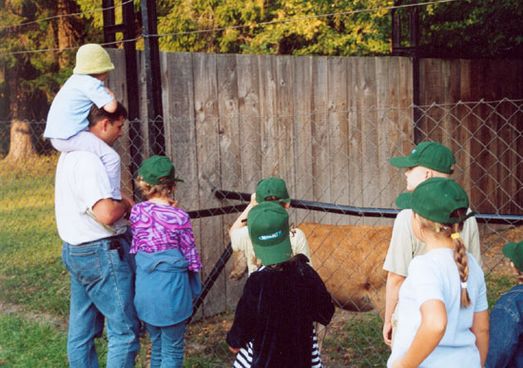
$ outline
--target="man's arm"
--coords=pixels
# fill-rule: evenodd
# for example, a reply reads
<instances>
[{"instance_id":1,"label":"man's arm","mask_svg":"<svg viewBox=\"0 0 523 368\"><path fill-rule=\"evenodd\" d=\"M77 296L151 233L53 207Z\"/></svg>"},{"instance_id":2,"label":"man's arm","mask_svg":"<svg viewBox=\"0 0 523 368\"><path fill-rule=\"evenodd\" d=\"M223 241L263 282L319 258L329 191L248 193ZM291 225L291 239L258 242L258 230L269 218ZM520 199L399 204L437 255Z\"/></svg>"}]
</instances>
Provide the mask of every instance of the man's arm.
<instances>
[{"instance_id":1,"label":"man's arm","mask_svg":"<svg viewBox=\"0 0 523 368\"><path fill-rule=\"evenodd\" d=\"M399 295L399 290L401 286L405 279L405 277L401 275L392 272L388 272L386 284L385 311L384 317L383 336L384 341L387 345L391 346L392 340L392 315L396 307L398 301Z\"/></svg>"},{"instance_id":2,"label":"man's arm","mask_svg":"<svg viewBox=\"0 0 523 368\"><path fill-rule=\"evenodd\" d=\"M126 215L130 211L132 204L125 198L120 201L115 200L110 198L106 198L100 200L93 205L92 210L93 213L96 218L96 220L105 225L111 225Z\"/></svg>"}]
</instances>

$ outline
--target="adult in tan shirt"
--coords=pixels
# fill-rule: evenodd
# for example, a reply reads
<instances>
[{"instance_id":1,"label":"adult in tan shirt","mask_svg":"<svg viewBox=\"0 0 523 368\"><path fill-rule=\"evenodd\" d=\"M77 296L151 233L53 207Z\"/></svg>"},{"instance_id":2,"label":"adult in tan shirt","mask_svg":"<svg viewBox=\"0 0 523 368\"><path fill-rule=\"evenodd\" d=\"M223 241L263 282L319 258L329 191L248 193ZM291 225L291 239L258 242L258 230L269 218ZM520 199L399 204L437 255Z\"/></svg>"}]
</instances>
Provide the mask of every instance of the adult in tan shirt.
<instances>
[{"instance_id":1,"label":"adult in tan shirt","mask_svg":"<svg viewBox=\"0 0 523 368\"><path fill-rule=\"evenodd\" d=\"M394 321L393 314L398 301L399 290L406 277L410 262L414 257L425 253L427 249L425 244L420 241L414 236L412 228L412 210L403 210L398 214L394 223L392 236L383 268L388 272L386 287L385 312L383 331L383 337L386 344L390 346L392 338ZM403 157L393 157L388 161L394 166L406 169L407 191L413 191L420 183L432 177L449 177L453 170L452 168L455 163L454 155L448 148L436 142L427 141L419 144L413 149L410 155ZM468 252L481 264L480 246L478 225L474 217L470 217L465 221L461 235Z\"/></svg>"},{"instance_id":2,"label":"adult in tan shirt","mask_svg":"<svg viewBox=\"0 0 523 368\"><path fill-rule=\"evenodd\" d=\"M248 274L250 274L259 268L258 260L256 259L252 243L249 237L246 221L249 211L259 203L267 201L277 201L286 209L290 209L290 197L288 193L285 181L277 177L269 177L261 180L257 185L256 192L252 194L250 203L247 207L232 225L229 231L233 251L238 252L243 252L247 263ZM293 255L300 254L304 254L309 260L309 264L312 265L310 251L307 240L304 233L299 228L293 228L290 232L290 239Z\"/></svg>"}]
</instances>

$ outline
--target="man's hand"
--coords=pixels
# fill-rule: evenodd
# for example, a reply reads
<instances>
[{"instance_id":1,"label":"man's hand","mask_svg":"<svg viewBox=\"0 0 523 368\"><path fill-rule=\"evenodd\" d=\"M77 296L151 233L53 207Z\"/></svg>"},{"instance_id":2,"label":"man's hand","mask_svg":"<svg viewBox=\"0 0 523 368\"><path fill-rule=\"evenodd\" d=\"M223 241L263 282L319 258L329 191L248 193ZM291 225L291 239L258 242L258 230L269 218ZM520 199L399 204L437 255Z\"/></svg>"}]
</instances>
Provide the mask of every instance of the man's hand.
<instances>
[{"instance_id":1,"label":"man's hand","mask_svg":"<svg viewBox=\"0 0 523 368\"><path fill-rule=\"evenodd\" d=\"M127 219L129 218L130 213L132 206L136 205L135 204L134 200L130 197L127 196L122 193L122 198L120 202L125 208L126 209L123 217Z\"/></svg>"},{"instance_id":2,"label":"man's hand","mask_svg":"<svg viewBox=\"0 0 523 368\"><path fill-rule=\"evenodd\" d=\"M129 209L136 204L134 200L130 197L122 193L122 201L125 205L129 207Z\"/></svg>"}]
</instances>

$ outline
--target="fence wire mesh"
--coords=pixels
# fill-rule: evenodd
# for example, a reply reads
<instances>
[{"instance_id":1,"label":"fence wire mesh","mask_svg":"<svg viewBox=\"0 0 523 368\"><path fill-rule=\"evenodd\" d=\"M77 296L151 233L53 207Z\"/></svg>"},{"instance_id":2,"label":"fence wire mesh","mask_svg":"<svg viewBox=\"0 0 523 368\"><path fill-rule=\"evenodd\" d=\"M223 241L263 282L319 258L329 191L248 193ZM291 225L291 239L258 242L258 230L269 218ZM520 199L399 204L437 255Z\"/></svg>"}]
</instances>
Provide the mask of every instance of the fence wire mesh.
<instances>
[{"instance_id":1,"label":"fence wire mesh","mask_svg":"<svg viewBox=\"0 0 523 368\"><path fill-rule=\"evenodd\" d=\"M192 213L194 230L204 265L203 279L224 256L229 239L228 230L245 205L245 201L217 198L217 191L252 193L261 178L273 175L285 178L292 199L328 203L333 212L300 208L290 208L291 221L306 234L311 251L313 264L328 287L338 307L333 322L319 333L322 344L322 359L327 367L384 367L388 353L381 336L386 274L381 268L390 239L393 216L379 215L371 217L339 214L341 206L380 209L394 209L394 199L405 187L404 173L388 164L389 157L408 154L417 141L436 140L452 148L457 160L453 177L465 187L471 199L471 208L481 214L523 216L523 101L505 99L495 102L483 101L398 108L347 108L335 106L308 114L212 114L213 106L197 106L195 116L163 116L165 151L174 161L178 175L184 179L176 194L179 205ZM68 281L60 260L60 243L55 229L53 203L53 181L57 154L41 137L45 122L0 122L0 185L2 254L0 258L0 303L22 305L30 310L67 317ZM244 270L245 263L235 254L218 276L186 338L189 366L229 366L233 358L227 350L224 339L246 277L234 281L229 274ZM515 281L500 249L506 242L523 240L521 221L504 222L491 216L480 223L482 259L488 282L490 304ZM122 180L124 191L133 195L133 177L139 160L150 156L155 137L149 135L147 119L127 123L124 136L115 145L122 158Z\"/></svg>"}]
</instances>

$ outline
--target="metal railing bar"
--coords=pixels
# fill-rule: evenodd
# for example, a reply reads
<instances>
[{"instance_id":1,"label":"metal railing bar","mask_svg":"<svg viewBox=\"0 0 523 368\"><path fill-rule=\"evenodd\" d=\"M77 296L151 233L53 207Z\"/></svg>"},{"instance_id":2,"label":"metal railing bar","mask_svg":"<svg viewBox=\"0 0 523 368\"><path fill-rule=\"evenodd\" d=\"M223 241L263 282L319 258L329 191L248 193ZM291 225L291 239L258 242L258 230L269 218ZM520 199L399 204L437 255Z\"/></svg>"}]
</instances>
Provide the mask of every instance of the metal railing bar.
<instances>
[{"instance_id":1,"label":"metal railing bar","mask_svg":"<svg viewBox=\"0 0 523 368\"><path fill-rule=\"evenodd\" d=\"M394 218L400 210L396 209L382 208L360 207L313 201L291 199L291 206L297 208L356 216ZM474 216L479 223L500 224L523 225L523 215L509 214L484 214L478 213ZM251 194L249 193L230 191L216 189L214 192L216 197L220 199L232 199L237 200L250 201Z\"/></svg>"}]
</instances>

